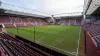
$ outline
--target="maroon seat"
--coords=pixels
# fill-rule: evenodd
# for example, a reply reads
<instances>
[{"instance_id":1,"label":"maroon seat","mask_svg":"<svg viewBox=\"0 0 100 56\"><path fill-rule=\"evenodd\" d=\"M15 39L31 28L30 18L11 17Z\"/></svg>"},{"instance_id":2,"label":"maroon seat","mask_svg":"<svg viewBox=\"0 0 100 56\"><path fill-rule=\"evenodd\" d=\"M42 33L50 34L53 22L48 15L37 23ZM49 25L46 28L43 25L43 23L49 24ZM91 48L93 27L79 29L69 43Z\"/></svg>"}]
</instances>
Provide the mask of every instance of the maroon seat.
<instances>
[{"instance_id":1,"label":"maroon seat","mask_svg":"<svg viewBox=\"0 0 100 56\"><path fill-rule=\"evenodd\" d=\"M6 46L11 52L12 53L16 56L43 56L39 51L38 53L37 49L34 49L27 46L31 46L29 45L25 42L20 41L22 40L17 41L19 40L12 37L5 33L0 33L0 40L5 46L6 44ZM2 52L0 48L0 54Z\"/></svg>"},{"instance_id":2,"label":"maroon seat","mask_svg":"<svg viewBox=\"0 0 100 56\"><path fill-rule=\"evenodd\" d=\"M15 27L15 25L13 24L4 24L6 28L9 27Z\"/></svg>"},{"instance_id":3,"label":"maroon seat","mask_svg":"<svg viewBox=\"0 0 100 56\"><path fill-rule=\"evenodd\" d=\"M11 23L11 19L7 16L0 16L0 23L7 24L7 23Z\"/></svg>"},{"instance_id":4,"label":"maroon seat","mask_svg":"<svg viewBox=\"0 0 100 56\"><path fill-rule=\"evenodd\" d=\"M81 20L79 19L76 20L76 25L81 25Z\"/></svg>"},{"instance_id":5,"label":"maroon seat","mask_svg":"<svg viewBox=\"0 0 100 56\"><path fill-rule=\"evenodd\" d=\"M19 26L17 27L26 26L38 26L47 25L47 23L41 19L37 18L27 18L15 17L4 16L0 16L0 22L2 25L3 23L5 27L15 27Z\"/></svg>"},{"instance_id":6,"label":"maroon seat","mask_svg":"<svg viewBox=\"0 0 100 56\"><path fill-rule=\"evenodd\" d=\"M0 56L9 56L9 54L5 51L1 45L0 46Z\"/></svg>"},{"instance_id":7,"label":"maroon seat","mask_svg":"<svg viewBox=\"0 0 100 56\"><path fill-rule=\"evenodd\" d=\"M70 19L70 25L75 25L75 20L74 19Z\"/></svg>"}]
</instances>

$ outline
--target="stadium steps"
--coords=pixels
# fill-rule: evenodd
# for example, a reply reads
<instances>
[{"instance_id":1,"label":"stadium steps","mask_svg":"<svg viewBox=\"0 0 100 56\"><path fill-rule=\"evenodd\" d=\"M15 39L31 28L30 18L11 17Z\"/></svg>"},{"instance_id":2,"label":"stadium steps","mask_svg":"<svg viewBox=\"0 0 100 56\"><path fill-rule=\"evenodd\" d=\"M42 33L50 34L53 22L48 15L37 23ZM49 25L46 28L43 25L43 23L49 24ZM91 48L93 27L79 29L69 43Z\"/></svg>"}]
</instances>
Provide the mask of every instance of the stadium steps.
<instances>
[{"instance_id":1,"label":"stadium steps","mask_svg":"<svg viewBox=\"0 0 100 56\"><path fill-rule=\"evenodd\" d=\"M7 45L6 47L0 38L0 47L4 48L3 49L3 51L0 50L1 53L4 53L3 55L1 54L1 56L5 56L6 55L11 56L15 56L11 53L13 52L10 52L8 48L7 49Z\"/></svg>"},{"instance_id":2,"label":"stadium steps","mask_svg":"<svg viewBox=\"0 0 100 56\"><path fill-rule=\"evenodd\" d=\"M32 46L20 40L14 38L5 33L1 32L3 33L0 33L0 44L2 44L4 48L8 53L9 55L14 56L12 55L17 56L24 56L22 55L27 56L53 56L49 54L45 52L44 53L41 49L40 51L39 49Z\"/></svg>"}]
</instances>

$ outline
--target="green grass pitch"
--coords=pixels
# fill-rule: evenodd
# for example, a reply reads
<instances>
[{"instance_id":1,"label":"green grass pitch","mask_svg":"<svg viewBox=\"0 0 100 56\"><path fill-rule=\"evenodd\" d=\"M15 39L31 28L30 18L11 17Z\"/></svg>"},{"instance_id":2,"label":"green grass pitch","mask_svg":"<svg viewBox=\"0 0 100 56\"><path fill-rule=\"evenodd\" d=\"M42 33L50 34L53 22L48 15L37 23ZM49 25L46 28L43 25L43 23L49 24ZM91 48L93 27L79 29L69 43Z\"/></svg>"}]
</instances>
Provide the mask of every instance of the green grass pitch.
<instances>
[{"instance_id":1,"label":"green grass pitch","mask_svg":"<svg viewBox=\"0 0 100 56\"><path fill-rule=\"evenodd\" d=\"M78 41L79 40L80 28L79 26L69 26L55 25L50 25L46 26L35 26L35 42L42 45L52 49L56 50L60 52L67 53L68 52L72 54L73 53L77 53ZM7 28L8 33L13 33L18 35L24 38L34 42L34 26L30 27L25 27L11 28ZM17 30L18 28L18 32Z\"/></svg>"}]
</instances>

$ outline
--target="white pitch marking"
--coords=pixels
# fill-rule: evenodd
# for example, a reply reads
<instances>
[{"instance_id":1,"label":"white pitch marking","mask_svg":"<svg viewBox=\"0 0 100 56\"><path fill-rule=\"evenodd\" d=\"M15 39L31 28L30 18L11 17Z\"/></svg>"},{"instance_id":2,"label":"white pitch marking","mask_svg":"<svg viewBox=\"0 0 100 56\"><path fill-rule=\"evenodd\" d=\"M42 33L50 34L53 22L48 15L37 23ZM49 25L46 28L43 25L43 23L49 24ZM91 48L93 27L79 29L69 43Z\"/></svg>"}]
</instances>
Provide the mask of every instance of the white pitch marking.
<instances>
[{"instance_id":1,"label":"white pitch marking","mask_svg":"<svg viewBox=\"0 0 100 56\"><path fill-rule=\"evenodd\" d=\"M78 42L77 53L76 51L77 54L72 53L74 52L70 52L57 48L52 46L42 43L42 44L49 46L62 51L70 54L78 56L79 44L80 38L81 28L80 26L79 38ZM57 33L58 33L60 32L56 32L56 33L46 36L47 37L53 35ZM42 37L43 38L37 39L40 40L44 38L46 37ZM39 43L40 43L42 42L36 41Z\"/></svg>"},{"instance_id":2,"label":"white pitch marking","mask_svg":"<svg viewBox=\"0 0 100 56\"><path fill-rule=\"evenodd\" d=\"M80 28L79 37L77 49L77 52L76 56L78 56L79 47L80 41L80 39L81 27Z\"/></svg>"},{"instance_id":3,"label":"white pitch marking","mask_svg":"<svg viewBox=\"0 0 100 56\"><path fill-rule=\"evenodd\" d=\"M60 32L56 32L56 33L48 35L44 37L39 38L38 40L40 40L46 37L53 35L57 33L58 33Z\"/></svg>"},{"instance_id":4,"label":"white pitch marking","mask_svg":"<svg viewBox=\"0 0 100 56\"><path fill-rule=\"evenodd\" d=\"M62 31L64 30L60 30L60 31L55 33L53 34L48 35L44 37L39 38L38 40L40 40L46 37L59 33L61 31Z\"/></svg>"}]
</instances>

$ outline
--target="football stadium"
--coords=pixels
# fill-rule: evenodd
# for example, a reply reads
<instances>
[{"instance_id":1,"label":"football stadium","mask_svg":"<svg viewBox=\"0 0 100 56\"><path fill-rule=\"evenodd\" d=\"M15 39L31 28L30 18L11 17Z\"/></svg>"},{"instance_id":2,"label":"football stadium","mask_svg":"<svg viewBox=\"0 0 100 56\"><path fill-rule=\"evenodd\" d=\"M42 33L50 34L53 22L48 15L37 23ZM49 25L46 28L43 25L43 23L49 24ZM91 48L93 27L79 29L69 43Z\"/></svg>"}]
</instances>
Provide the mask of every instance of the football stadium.
<instances>
[{"instance_id":1,"label":"football stadium","mask_svg":"<svg viewBox=\"0 0 100 56\"><path fill-rule=\"evenodd\" d=\"M33 0L33 2L30 0L20 0L22 1L16 0L0 0L0 56L100 56L100 1L98 0L74 0L76 1L70 0L71 1L67 0L46 0L40 1L42 0L35 1L37 0ZM80 3L77 3L78 2ZM63 4L60 4L61 3Z\"/></svg>"}]
</instances>

